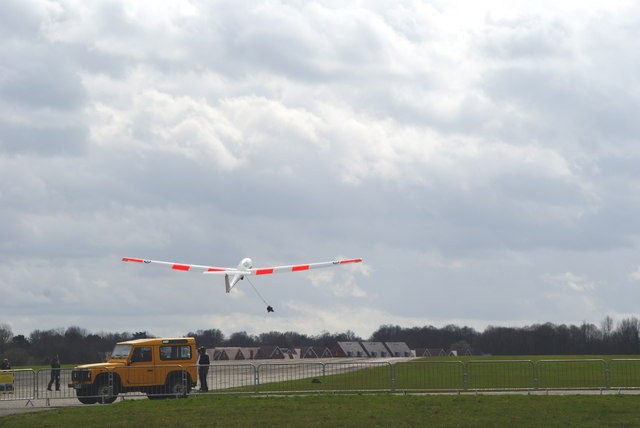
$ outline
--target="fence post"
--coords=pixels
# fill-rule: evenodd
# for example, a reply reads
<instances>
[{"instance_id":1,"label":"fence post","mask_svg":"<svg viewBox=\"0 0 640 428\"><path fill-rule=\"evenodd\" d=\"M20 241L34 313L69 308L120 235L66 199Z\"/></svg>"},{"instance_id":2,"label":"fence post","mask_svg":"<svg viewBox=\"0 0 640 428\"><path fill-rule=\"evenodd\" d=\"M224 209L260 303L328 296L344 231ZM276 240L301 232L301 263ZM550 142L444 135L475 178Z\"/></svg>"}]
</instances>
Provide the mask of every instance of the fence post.
<instances>
[{"instance_id":1,"label":"fence post","mask_svg":"<svg viewBox=\"0 0 640 428\"><path fill-rule=\"evenodd\" d=\"M109 370L107 377L108 381L108 394L109 396L113 396L114 395L113 382L113 370ZM105 396L103 394L101 397L102 400L104 405L104 400Z\"/></svg>"},{"instance_id":2,"label":"fence post","mask_svg":"<svg viewBox=\"0 0 640 428\"><path fill-rule=\"evenodd\" d=\"M322 367L322 377L323 387L325 391L327 389L326 374L326 363L322 362L324 363L321 363Z\"/></svg>"},{"instance_id":3,"label":"fence post","mask_svg":"<svg viewBox=\"0 0 640 428\"><path fill-rule=\"evenodd\" d=\"M38 385L38 381L37 383L38 378L39 370L37 372L32 369L28 369L32 372L32 389L31 398L26 402L25 407L30 404L34 406L32 399L33 400L37 398L38 398L38 392L39 394Z\"/></svg>"},{"instance_id":4,"label":"fence post","mask_svg":"<svg viewBox=\"0 0 640 428\"><path fill-rule=\"evenodd\" d=\"M397 377L395 371L395 365L389 363L390 368L391 382L391 392L395 392L396 383L396 379Z\"/></svg>"},{"instance_id":5,"label":"fence post","mask_svg":"<svg viewBox=\"0 0 640 428\"><path fill-rule=\"evenodd\" d=\"M258 366L252 364L252 365L254 372L254 381L255 393L258 394L259 392L259 383L260 385L259 373L260 365L256 365Z\"/></svg>"},{"instance_id":6,"label":"fence post","mask_svg":"<svg viewBox=\"0 0 640 428\"><path fill-rule=\"evenodd\" d=\"M467 364L463 362L462 364L463 366L463 390L468 390L468 369Z\"/></svg>"}]
</instances>

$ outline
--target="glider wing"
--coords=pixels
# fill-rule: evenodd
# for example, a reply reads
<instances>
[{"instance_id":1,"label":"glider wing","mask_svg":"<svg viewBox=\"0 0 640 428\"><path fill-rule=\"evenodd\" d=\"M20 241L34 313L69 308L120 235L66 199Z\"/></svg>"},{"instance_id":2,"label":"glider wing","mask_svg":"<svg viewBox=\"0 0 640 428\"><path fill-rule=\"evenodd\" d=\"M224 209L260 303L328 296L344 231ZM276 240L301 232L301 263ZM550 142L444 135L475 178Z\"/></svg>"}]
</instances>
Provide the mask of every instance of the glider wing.
<instances>
[{"instance_id":1,"label":"glider wing","mask_svg":"<svg viewBox=\"0 0 640 428\"><path fill-rule=\"evenodd\" d=\"M341 265L349 263L357 263L362 262L362 258L352 259L337 260L326 262L259 268L252 268L252 259L246 258L239 263L238 268L229 268L187 264L132 258L121 258L125 262L133 262L166 266L174 270L200 272L204 274L215 274L224 275L225 289L227 293L246 275L263 275L277 273L303 271L314 269ZM228 278L231 274L232 278Z\"/></svg>"},{"instance_id":2,"label":"glider wing","mask_svg":"<svg viewBox=\"0 0 640 428\"><path fill-rule=\"evenodd\" d=\"M133 258L126 258L126 257L121 260L127 262L133 262L166 266L174 270L185 271L192 271L213 274L235 274L239 273L244 274L250 274L250 271L244 271L234 268L229 268L208 266L188 264L170 262Z\"/></svg>"},{"instance_id":3,"label":"glider wing","mask_svg":"<svg viewBox=\"0 0 640 428\"><path fill-rule=\"evenodd\" d=\"M302 271L340 265L350 263L358 263L363 261L359 258L357 259L335 260L334 261L314 263L306 264L282 266L261 268L250 268L251 274L257 275L261 275L277 273L290 272Z\"/></svg>"}]
</instances>

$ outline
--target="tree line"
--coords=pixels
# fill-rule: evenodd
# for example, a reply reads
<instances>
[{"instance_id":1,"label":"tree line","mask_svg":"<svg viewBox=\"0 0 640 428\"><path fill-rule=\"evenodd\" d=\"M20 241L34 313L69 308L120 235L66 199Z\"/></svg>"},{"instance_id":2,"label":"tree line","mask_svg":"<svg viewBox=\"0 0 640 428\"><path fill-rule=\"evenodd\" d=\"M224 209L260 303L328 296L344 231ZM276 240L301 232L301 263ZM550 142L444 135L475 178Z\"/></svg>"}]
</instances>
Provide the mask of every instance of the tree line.
<instances>
[{"instance_id":1,"label":"tree line","mask_svg":"<svg viewBox=\"0 0 640 428\"><path fill-rule=\"evenodd\" d=\"M473 355L629 355L640 354L640 321L637 317L626 318L615 324L611 317L606 317L599 326L584 322L580 325L571 325L547 323L521 327L508 327L490 326L481 332L469 327L449 325L440 328L429 326L404 328L396 325L381 325L369 338L363 339L350 330L342 333L323 332L317 335L309 335L293 332L270 332L253 335L244 331L232 333L228 337L217 328L188 332L185 336L195 337L198 345L209 348L220 347L238 347L275 346L286 348L313 346L331 348L339 341L405 342L411 349L427 348L458 349L469 349ZM154 337L150 332L92 333L78 326L47 330L35 330L29 336L13 335L9 324L0 324L0 358L9 358L13 366L49 364L52 356L58 354L65 365L103 361L105 353L111 351L115 343L127 340Z\"/></svg>"},{"instance_id":2,"label":"tree line","mask_svg":"<svg viewBox=\"0 0 640 428\"><path fill-rule=\"evenodd\" d=\"M397 341L406 342L411 349L423 348L470 349L474 355L633 355L640 354L640 320L635 317L625 318L615 325L613 319L608 316L599 325L583 322L580 326L550 323L538 324L522 327L511 327L489 326L481 333L471 328L448 325L439 329L433 326L404 328L398 326L384 325L372 334L371 341Z\"/></svg>"}]
</instances>

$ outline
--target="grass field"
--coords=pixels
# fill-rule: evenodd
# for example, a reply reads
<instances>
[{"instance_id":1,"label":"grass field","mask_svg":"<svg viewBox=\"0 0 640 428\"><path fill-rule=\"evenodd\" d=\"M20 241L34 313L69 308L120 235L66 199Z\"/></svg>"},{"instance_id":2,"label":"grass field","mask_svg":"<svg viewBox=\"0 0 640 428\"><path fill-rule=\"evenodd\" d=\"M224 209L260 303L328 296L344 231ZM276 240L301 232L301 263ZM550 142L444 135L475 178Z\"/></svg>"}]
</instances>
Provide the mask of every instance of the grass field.
<instances>
[{"instance_id":1,"label":"grass field","mask_svg":"<svg viewBox=\"0 0 640 428\"><path fill-rule=\"evenodd\" d=\"M443 357L428 358L393 364L363 360L350 362L326 360L322 363L313 360L297 361L284 360L277 363L260 361L252 362L258 366L254 375L248 364L236 365L212 365L210 385L219 392L266 393L277 393L327 391L383 391L388 392L510 390L640 388L640 360L635 356L499 356ZM250 381L242 387L223 386L239 384L236 380L243 372ZM254 376L259 380L257 384L253 383Z\"/></svg>"},{"instance_id":2,"label":"grass field","mask_svg":"<svg viewBox=\"0 0 640 428\"><path fill-rule=\"evenodd\" d=\"M228 390L227 392L267 392L274 393L320 391L440 391L548 389L585 389L640 388L640 359L631 360L626 356L535 356L519 357L468 357L456 358L446 357L418 360L390 365L382 363L363 363L359 370L351 370L352 365L326 364L335 368L328 372L344 371L338 374L323 375L320 365L307 364L312 368L296 378L284 379ZM268 375L270 368L275 366L262 366L260 373ZM299 367L294 362L291 367Z\"/></svg>"},{"instance_id":3,"label":"grass field","mask_svg":"<svg viewBox=\"0 0 640 428\"><path fill-rule=\"evenodd\" d=\"M0 418L0 427L49 427L72 426L114 427L158 426L181 427L251 427L255 426L306 427L416 427L420 426L453 427L543 427L552 426L575 427L640 427L640 395L505 395L459 395L341 394L311 392L311 395L276 396L272 395L195 395L183 400L127 400L113 404L49 410ZM379 389L388 390L392 378L397 389L471 389L531 388L534 377L540 389L557 387L596 388L604 381L640 387L640 360L626 361L637 356L527 356L523 357L494 357L430 358L425 360L428 364L411 362L395 365L393 371L387 364L323 377L323 383L313 382L318 374L302 379L291 379L261 384L259 391L277 394L286 391L338 391L351 389L374 390ZM252 386L244 392L255 392Z\"/></svg>"},{"instance_id":4,"label":"grass field","mask_svg":"<svg viewBox=\"0 0 640 428\"><path fill-rule=\"evenodd\" d=\"M160 426L167 427L253 427L257 426L300 427L496 427L640 427L640 395L569 395L565 396L513 395L382 395L333 395L281 397L273 396L202 396L179 400L154 401L144 400L129 400L106 406L97 405L80 408L57 409L35 413L8 416L0 419L0 428L37 428L69 426L116 427Z\"/></svg>"}]
</instances>

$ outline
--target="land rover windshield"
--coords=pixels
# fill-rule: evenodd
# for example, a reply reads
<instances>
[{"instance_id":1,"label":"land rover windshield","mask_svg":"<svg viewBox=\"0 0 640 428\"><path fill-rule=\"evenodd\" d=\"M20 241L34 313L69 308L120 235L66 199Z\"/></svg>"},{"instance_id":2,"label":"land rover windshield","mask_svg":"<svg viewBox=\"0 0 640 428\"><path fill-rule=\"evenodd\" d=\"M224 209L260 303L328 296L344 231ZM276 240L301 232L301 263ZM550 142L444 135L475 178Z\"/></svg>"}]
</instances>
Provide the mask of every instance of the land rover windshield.
<instances>
[{"instance_id":1,"label":"land rover windshield","mask_svg":"<svg viewBox=\"0 0 640 428\"><path fill-rule=\"evenodd\" d=\"M112 352L111 358L127 358L129 355L132 345L128 344L116 344Z\"/></svg>"}]
</instances>

